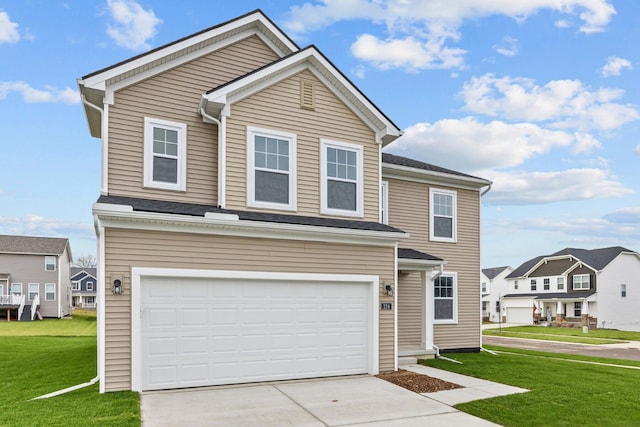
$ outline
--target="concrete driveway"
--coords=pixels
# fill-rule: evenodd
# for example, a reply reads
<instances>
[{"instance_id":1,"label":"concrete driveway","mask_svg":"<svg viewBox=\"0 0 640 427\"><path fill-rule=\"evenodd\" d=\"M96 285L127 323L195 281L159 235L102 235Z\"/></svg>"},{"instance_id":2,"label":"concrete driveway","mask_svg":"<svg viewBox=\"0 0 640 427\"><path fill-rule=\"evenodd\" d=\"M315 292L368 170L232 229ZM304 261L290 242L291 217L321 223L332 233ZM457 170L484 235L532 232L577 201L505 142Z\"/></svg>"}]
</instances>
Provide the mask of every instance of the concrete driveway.
<instances>
[{"instance_id":1,"label":"concrete driveway","mask_svg":"<svg viewBox=\"0 0 640 427\"><path fill-rule=\"evenodd\" d=\"M146 392L141 395L142 425L146 427L165 426L314 426L416 426L423 425L483 427L496 425L489 422L458 411L450 406L371 376L356 376L339 378L273 383L243 386L202 388L172 391Z\"/></svg>"}]
</instances>

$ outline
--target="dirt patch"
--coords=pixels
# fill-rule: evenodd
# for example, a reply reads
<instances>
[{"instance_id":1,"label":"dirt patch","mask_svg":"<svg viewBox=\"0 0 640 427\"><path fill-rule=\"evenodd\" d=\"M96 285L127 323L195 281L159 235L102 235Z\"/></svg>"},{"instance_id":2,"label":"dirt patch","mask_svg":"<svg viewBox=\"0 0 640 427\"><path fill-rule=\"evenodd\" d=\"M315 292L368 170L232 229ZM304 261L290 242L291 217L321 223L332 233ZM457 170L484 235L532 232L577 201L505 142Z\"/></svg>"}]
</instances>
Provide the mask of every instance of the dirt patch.
<instances>
[{"instance_id":1,"label":"dirt patch","mask_svg":"<svg viewBox=\"0 0 640 427\"><path fill-rule=\"evenodd\" d=\"M417 393L426 393L462 388L462 386L422 374L400 369L396 372L392 372L376 375L377 377Z\"/></svg>"}]
</instances>

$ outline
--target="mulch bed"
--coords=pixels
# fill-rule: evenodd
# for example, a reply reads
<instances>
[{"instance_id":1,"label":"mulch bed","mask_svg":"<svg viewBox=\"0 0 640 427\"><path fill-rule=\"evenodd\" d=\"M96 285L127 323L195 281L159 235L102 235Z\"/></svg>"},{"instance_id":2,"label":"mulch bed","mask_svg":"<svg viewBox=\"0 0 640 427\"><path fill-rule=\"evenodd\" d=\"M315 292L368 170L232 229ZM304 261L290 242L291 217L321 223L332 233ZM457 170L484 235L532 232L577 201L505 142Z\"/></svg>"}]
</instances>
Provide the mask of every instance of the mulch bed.
<instances>
[{"instance_id":1,"label":"mulch bed","mask_svg":"<svg viewBox=\"0 0 640 427\"><path fill-rule=\"evenodd\" d=\"M427 393L460 388L464 388L462 386L439 379L409 371L400 369L399 371L380 374L375 376L409 390L419 393Z\"/></svg>"}]
</instances>

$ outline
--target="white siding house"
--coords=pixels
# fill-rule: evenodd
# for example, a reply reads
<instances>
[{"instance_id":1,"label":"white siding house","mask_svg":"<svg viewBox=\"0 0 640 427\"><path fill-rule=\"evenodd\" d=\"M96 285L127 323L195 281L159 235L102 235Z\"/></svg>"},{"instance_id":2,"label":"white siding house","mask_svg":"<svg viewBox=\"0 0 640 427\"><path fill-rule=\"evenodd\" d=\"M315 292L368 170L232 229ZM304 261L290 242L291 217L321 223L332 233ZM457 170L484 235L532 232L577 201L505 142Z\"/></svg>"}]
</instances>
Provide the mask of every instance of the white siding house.
<instances>
[{"instance_id":1,"label":"white siding house","mask_svg":"<svg viewBox=\"0 0 640 427\"><path fill-rule=\"evenodd\" d=\"M506 277L514 270L511 266L482 269L480 278L482 301L482 311L483 321L498 322L501 310L501 298L508 293L508 284Z\"/></svg>"}]
</instances>

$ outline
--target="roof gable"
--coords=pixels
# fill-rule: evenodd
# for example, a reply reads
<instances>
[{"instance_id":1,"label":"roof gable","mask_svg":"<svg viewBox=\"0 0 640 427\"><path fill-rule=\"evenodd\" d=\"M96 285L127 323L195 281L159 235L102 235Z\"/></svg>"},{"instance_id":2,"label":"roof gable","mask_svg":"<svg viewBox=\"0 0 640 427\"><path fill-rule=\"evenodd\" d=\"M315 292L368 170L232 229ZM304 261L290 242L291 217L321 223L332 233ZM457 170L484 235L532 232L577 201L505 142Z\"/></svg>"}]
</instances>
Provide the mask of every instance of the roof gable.
<instances>
[{"instance_id":1,"label":"roof gable","mask_svg":"<svg viewBox=\"0 0 640 427\"><path fill-rule=\"evenodd\" d=\"M231 105L304 70L308 70L363 121L376 135L377 142L386 145L399 137L403 132L314 46L309 46L238 78L226 83L203 94L200 104L200 109L206 122L208 116L218 117L230 114Z\"/></svg>"},{"instance_id":2,"label":"roof gable","mask_svg":"<svg viewBox=\"0 0 640 427\"><path fill-rule=\"evenodd\" d=\"M504 270L512 268L508 266L504 266L502 267L488 268L482 269L482 273L490 280L494 279L496 277L500 274L501 274Z\"/></svg>"},{"instance_id":3,"label":"roof gable","mask_svg":"<svg viewBox=\"0 0 640 427\"><path fill-rule=\"evenodd\" d=\"M112 103L114 91L155 75L222 48L245 38L256 35L262 39L278 56L282 57L299 50L298 46L283 32L259 9L242 16L199 32L84 76L78 80L78 84L92 136L101 137L101 110L104 102Z\"/></svg>"},{"instance_id":4,"label":"roof gable","mask_svg":"<svg viewBox=\"0 0 640 427\"><path fill-rule=\"evenodd\" d=\"M84 280L85 278L90 277L96 280L97 274L97 269L95 268L73 267L71 267L70 274L72 280L76 281L80 280Z\"/></svg>"}]
</instances>

